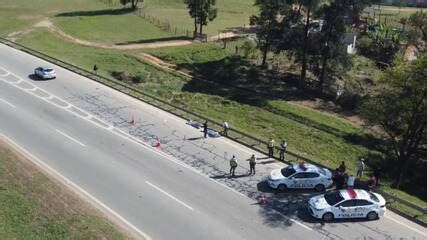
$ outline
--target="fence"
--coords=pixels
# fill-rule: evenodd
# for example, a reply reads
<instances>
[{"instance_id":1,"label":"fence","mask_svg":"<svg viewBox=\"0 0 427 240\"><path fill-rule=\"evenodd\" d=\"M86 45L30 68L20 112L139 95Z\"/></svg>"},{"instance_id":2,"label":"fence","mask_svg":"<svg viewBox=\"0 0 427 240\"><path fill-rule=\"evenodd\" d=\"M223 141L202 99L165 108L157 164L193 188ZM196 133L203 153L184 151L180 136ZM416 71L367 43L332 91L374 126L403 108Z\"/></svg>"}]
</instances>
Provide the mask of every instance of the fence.
<instances>
[{"instance_id":1,"label":"fence","mask_svg":"<svg viewBox=\"0 0 427 240\"><path fill-rule=\"evenodd\" d=\"M3 38L0 38L0 42L9 46L45 60L88 78L147 103L184 119L193 120L200 122L208 121L210 128L220 132L222 131L222 123L216 121L207 117L172 104L166 101L144 92L138 89L133 88L123 83L113 79L98 75L94 73L40 52L26 47ZM264 154L268 154L267 142L263 140L233 128L230 128L227 137L239 143ZM424 215L427 214L427 209L418 206L405 200L396 197L388 193L380 191L387 199L387 201L394 201L416 210ZM286 162L293 161L303 161L320 165L313 160L295 153L288 151L287 155L289 156ZM426 227L427 223L423 222L417 218L397 209L392 209L396 212ZM278 159L277 150L274 158Z\"/></svg>"},{"instance_id":2,"label":"fence","mask_svg":"<svg viewBox=\"0 0 427 240\"><path fill-rule=\"evenodd\" d=\"M185 28L181 28L176 26L172 24L167 20L158 18L148 14L144 7L140 8L138 8L132 13L146 20L157 27L165 31L177 36L185 36L191 39L193 32ZM116 0L98 0L110 7L116 7L121 6L121 5L120 1Z\"/></svg>"}]
</instances>

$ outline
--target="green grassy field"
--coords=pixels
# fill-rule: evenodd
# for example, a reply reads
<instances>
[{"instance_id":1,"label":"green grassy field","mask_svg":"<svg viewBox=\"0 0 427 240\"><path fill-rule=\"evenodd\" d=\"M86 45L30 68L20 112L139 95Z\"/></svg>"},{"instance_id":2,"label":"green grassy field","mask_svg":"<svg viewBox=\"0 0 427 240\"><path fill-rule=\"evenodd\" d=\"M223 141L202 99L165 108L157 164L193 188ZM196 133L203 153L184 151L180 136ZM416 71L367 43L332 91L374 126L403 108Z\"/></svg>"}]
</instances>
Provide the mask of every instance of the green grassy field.
<instances>
[{"instance_id":1,"label":"green grassy field","mask_svg":"<svg viewBox=\"0 0 427 240\"><path fill-rule=\"evenodd\" d=\"M0 239L124 239L128 238L116 230L113 225L102 218L100 214L86 203L57 185L42 174L30 163L9 150L9 147L0 141Z\"/></svg>"},{"instance_id":2,"label":"green grassy field","mask_svg":"<svg viewBox=\"0 0 427 240\"><path fill-rule=\"evenodd\" d=\"M205 30L208 35L216 35L220 31L233 27L241 27L249 24L249 16L254 15L257 11L256 7L253 6L254 0L216 0L216 6L218 9L218 16L214 21L209 23ZM189 15L185 5L182 0L145 0L143 5L146 13L151 16L155 16L156 18L169 21L173 25L181 28L185 28L192 32L193 30L193 22Z\"/></svg>"},{"instance_id":3,"label":"green grassy field","mask_svg":"<svg viewBox=\"0 0 427 240\"><path fill-rule=\"evenodd\" d=\"M212 61L217 61L231 55L228 50L218 48L215 44L205 44L198 43L179 47L166 47L154 49L147 49L136 51L137 52L143 51L149 53L158 57L165 61L178 65L185 64L197 64L204 63Z\"/></svg>"},{"instance_id":4,"label":"green grassy field","mask_svg":"<svg viewBox=\"0 0 427 240\"><path fill-rule=\"evenodd\" d=\"M418 11L427 11L427 9L410 7L404 7L400 8L395 6L388 6L380 5L378 8L378 5L375 5L374 8L377 9L376 12L375 17L379 22L384 23L390 24L396 27L400 27L401 25L399 22L401 18L407 18L412 14ZM369 14L365 13L364 15L367 16L374 17L374 13Z\"/></svg>"},{"instance_id":5,"label":"green grassy field","mask_svg":"<svg viewBox=\"0 0 427 240\"><path fill-rule=\"evenodd\" d=\"M58 16L55 20L60 28L67 33L75 37L100 43L113 44L121 43L125 44L131 42L135 42L149 40L158 40L175 36L174 34L164 31L158 27L150 23L146 20L128 11L126 11L121 8L115 8L110 10L82 11L76 12L72 12Z\"/></svg>"},{"instance_id":6,"label":"green grassy field","mask_svg":"<svg viewBox=\"0 0 427 240\"><path fill-rule=\"evenodd\" d=\"M70 1L60 0L22 0L18 1L10 0L2 0L0 3L0 36L4 36L11 32L23 30L30 27L34 24L48 17L52 17L61 12L81 10L94 10L104 6L101 2L97 1L77 0Z\"/></svg>"}]
</instances>

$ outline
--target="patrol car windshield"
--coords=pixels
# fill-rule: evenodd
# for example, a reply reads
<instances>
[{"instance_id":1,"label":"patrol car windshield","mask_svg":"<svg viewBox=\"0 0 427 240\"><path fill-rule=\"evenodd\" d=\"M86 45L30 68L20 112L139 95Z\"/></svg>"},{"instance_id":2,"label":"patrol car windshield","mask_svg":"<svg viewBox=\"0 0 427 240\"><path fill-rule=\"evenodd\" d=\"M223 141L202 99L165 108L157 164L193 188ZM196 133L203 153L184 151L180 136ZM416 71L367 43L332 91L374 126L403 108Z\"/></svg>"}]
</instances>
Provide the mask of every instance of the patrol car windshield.
<instances>
[{"instance_id":1,"label":"patrol car windshield","mask_svg":"<svg viewBox=\"0 0 427 240\"><path fill-rule=\"evenodd\" d=\"M296 172L293 167L289 166L288 167L281 169L281 173L284 177L288 177L295 173Z\"/></svg>"},{"instance_id":2,"label":"patrol car windshield","mask_svg":"<svg viewBox=\"0 0 427 240\"><path fill-rule=\"evenodd\" d=\"M340 195L341 194L337 191L333 192L329 192L324 195L326 202L331 206L332 206L340 202L345 199Z\"/></svg>"},{"instance_id":3,"label":"patrol car windshield","mask_svg":"<svg viewBox=\"0 0 427 240\"><path fill-rule=\"evenodd\" d=\"M379 202L379 199L377 198L378 197L373 194L374 193L368 192L369 195L371 200L376 201L374 202Z\"/></svg>"},{"instance_id":4,"label":"patrol car windshield","mask_svg":"<svg viewBox=\"0 0 427 240\"><path fill-rule=\"evenodd\" d=\"M322 168L318 168L318 170L321 174L325 176L326 175L326 171Z\"/></svg>"}]
</instances>

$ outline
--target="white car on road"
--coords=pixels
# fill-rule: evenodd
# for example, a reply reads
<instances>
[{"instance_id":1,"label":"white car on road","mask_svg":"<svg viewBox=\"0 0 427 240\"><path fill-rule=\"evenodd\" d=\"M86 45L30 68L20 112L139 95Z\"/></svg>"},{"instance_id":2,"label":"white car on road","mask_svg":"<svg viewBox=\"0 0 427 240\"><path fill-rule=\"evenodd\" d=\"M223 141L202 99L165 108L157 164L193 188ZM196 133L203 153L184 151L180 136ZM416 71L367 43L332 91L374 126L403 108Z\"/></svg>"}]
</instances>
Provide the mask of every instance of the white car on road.
<instances>
[{"instance_id":1,"label":"white car on road","mask_svg":"<svg viewBox=\"0 0 427 240\"><path fill-rule=\"evenodd\" d=\"M318 191L323 191L327 188L333 184L332 177L332 173L327 169L316 166L312 164L301 163L297 164L292 164L284 168L272 170L267 180L268 184L271 188L276 189L283 191L289 188L313 188Z\"/></svg>"},{"instance_id":2,"label":"white car on road","mask_svg":"<svg viewBox=\"0 0 427 240\"><path fill-rule=\"evenodd\" d=\"M56 74L54 70L54 69L47 67L37 67L34 71L35 76L36 76L42 79L52 79L56 78Z\"/></svg>"},{"instance_id":3,"label":"white car on road","mask_svg":"<svg viewBox=\"0 0 427 240\"><path fill-rule=\"evenodd\" d=\"M317 196L311 198L308 203L309 212L313 217L327 221L339 218L366 218L369 220L374 220L385 214L386 208L386 200L379 194L359 189L342 189L344 190L333 191Z\"/></svg>"}]
</instances>

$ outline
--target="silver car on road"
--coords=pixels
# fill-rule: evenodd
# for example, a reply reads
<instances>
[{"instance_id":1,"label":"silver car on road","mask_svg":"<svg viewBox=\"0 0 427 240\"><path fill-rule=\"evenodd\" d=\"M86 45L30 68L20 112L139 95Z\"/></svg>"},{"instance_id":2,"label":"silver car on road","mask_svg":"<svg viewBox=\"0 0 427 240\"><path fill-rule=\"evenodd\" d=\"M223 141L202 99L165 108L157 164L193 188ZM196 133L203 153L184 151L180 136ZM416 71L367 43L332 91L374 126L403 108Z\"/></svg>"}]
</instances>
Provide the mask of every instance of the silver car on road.
<instances>
[{"instance_id":1,"label":"silver car on road","mask_svg":"<svg viewBox=\"0 0 427 240\"><path fill-rule=\"evenodd\" d=\"M35 77L36 76L42 79L52 79L56 78L56 74L54 70L54 69L47 67L39 67L34 70Z\"/></svg>"}]
</instances>

